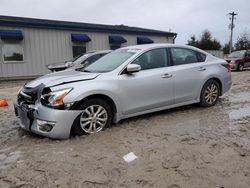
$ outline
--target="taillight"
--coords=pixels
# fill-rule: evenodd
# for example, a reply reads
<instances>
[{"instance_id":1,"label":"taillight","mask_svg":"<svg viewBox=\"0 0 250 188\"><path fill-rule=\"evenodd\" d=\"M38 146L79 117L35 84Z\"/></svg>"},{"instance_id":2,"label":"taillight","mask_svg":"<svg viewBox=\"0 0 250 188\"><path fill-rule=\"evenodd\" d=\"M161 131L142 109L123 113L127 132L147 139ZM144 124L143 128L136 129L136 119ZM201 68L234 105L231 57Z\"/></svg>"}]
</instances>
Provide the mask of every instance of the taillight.
<instances>
[{"instance_id":1,"label":"taillight","mask_svg":"<svg viewBox=\"0 0 250 188\"><path fill-rule=\"evenodd\" d=\"M231 66L228 62L227 64L220 64L228 70L229 73L231 70Z\"/></svg>"}]
</instances>

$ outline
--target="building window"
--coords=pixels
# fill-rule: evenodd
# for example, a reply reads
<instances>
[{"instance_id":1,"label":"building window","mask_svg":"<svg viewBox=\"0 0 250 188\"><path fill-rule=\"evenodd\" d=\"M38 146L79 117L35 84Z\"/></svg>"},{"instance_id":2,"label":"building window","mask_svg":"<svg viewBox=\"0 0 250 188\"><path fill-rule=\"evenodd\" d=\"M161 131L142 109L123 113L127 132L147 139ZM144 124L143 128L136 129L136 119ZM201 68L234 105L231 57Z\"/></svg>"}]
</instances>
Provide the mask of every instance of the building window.
<instances>
[{"instance_id":1,"label":"building window","mask_svg":"<svg viewBox=\"0 0 250 188\"><path fill-rule=\"evenodd\" d=\"M23 48L22 43L16 43L12 42L14 43L5 43L4 42L2 51L3 57L4 62L22 62L24 61Z\"/></svg>"},{"instance_id":2,"label":"building window","mask_svg":"<svg viewBox=\"0 0 250 188\"><path fill-rule=\"evenodd\" d=\"M115 45L110 45L110 50L115 50L120 48L122 46L119 44Z\"/></svg>"},{"instance_id":3,"label":"building window","mask_svg":"<svg viewBox=\"0 0 250 188\"><path fill-rule=\"evenodd\" d=\"M85 53L86 53L86 46L72 46L73 52L73 58L74 58Z\"/></svg>"}]
</instances>

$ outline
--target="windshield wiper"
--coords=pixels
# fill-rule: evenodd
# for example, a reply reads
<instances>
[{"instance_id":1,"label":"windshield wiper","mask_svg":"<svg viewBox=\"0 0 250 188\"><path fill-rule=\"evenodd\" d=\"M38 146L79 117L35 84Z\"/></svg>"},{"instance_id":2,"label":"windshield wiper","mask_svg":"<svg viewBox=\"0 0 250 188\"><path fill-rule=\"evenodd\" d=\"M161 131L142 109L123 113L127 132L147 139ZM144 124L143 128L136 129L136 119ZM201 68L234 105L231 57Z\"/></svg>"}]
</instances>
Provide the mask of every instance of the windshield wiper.
<instances>
[{"instance_id":1,"label":"windshield wiper","mask_svg":"<svg viewBox=\"0 0 250 188\"><path fill-rule=\"evenodd\" d=\"M86 72L91 73L92 71L87 70L83 70L82 72Z\"/></svg>"},{"instance_id":2,"label":"windshield wiper","mask_svg":"<svg viewBox=\"0 0 250 188\"><path fill-rule=\"evenodd\" d=\"M84 70L80 69L81 72L94 73L104 73L109 71L96 71ZM76 70L77 70L77 69L76 68ZM78 68L78 70L79 70L79 69Z\"/></svg>"}]
</instances>

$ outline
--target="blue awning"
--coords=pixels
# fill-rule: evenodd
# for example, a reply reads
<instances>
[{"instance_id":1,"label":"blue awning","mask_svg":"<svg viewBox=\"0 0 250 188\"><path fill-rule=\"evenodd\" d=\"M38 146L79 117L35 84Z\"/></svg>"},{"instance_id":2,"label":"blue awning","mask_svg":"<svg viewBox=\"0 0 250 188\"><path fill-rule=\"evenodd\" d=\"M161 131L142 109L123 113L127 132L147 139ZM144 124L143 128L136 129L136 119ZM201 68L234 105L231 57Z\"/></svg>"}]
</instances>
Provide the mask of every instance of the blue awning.
<instances>
[{"instance_id":1,"label":"blue awning","mask_svg":"<svg viewBox=\"0 0 250 188\"><path fill-rule=\"evenodd\" d=\"M71 37L72 42L87 42L91 41L90 37L88 35L84 34L73 34L72 32Z\"/></svg>"},{"instance_id":2,"label":"blue awning","mask_svg":"<svg viewBox=\"0 0 250 188\"><path fill-rule=\"evenodd\" d=\"M2 40L23 40L23 38L22 31L20 30L0 30L0 36Z\"/></svg>"},{"instance_id":3,"label":"blue awning","mask_svg":"<svg viewBox=\"0 0 250 188\"><path fill-rule=\"evenodd\" d=\"M147 37L137 37L137 44L150 44L155 42L151 39Z\"/></svg>"},{"instance_id":4,"label":"blue awning","mask_svg":"<svg viewBox=\"0 0 250 188\"><path fill-rule=\"evenodd\" d=\"M110 35L109 38L109 43L112 44L118 44L125 43L128 41L126 39L121 36L117 35Z\"/></svg>"}]
</instances>

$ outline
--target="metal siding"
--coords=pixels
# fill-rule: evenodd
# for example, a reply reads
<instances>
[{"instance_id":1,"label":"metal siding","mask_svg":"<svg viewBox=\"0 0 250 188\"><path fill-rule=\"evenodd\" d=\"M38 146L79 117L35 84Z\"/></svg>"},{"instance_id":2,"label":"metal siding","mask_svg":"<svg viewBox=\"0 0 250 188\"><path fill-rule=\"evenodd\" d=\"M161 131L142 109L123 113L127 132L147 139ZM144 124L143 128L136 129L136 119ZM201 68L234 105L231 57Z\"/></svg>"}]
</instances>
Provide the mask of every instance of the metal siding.
<instances>
[{"instance_id":1,"label":"metal siding","mask_svg":"<svg viewBox=\"0 0 250 188\"><path fill-rule=\"evenodd\" d=\"M2 42L0 39L0 77L3 77L3 70L2 63L3 65L2 56Z\"/></svg>"},{"instance_id":2,"label":"metal siding","mask_svg":"<svg viewBox=\"0 0 250 188\"><path fill-rule=\"evenodd\" d=\"M0 63L0 77L32 76L44 75L49 72L46 67L47 64L58 62L62 62L68 60L72 58L72 45L75 45L71 41L71 33L77 33L74 31L68 31L48 29L25 28L21 27L6 27L0 26L0 29L17 29L22 30L24 37L23 43L24 57L24 63L3 63L2 51L2 47L3 41L0 41L0 56L1 54ZM90 42L86 43L86 47L87 51L100 50L110 49L110 45L108 39L109 33L83 32L91 38ZM136 39L139 35L124 34L116 33L115 34L123 36L127 41L127 43L121 44L122 47L130 45L136 45L137 41ZM162 36L146 36L152 39L156 43L163 43L170 42L172 43L173 39Z\"/></svg>"}]
</instances>

